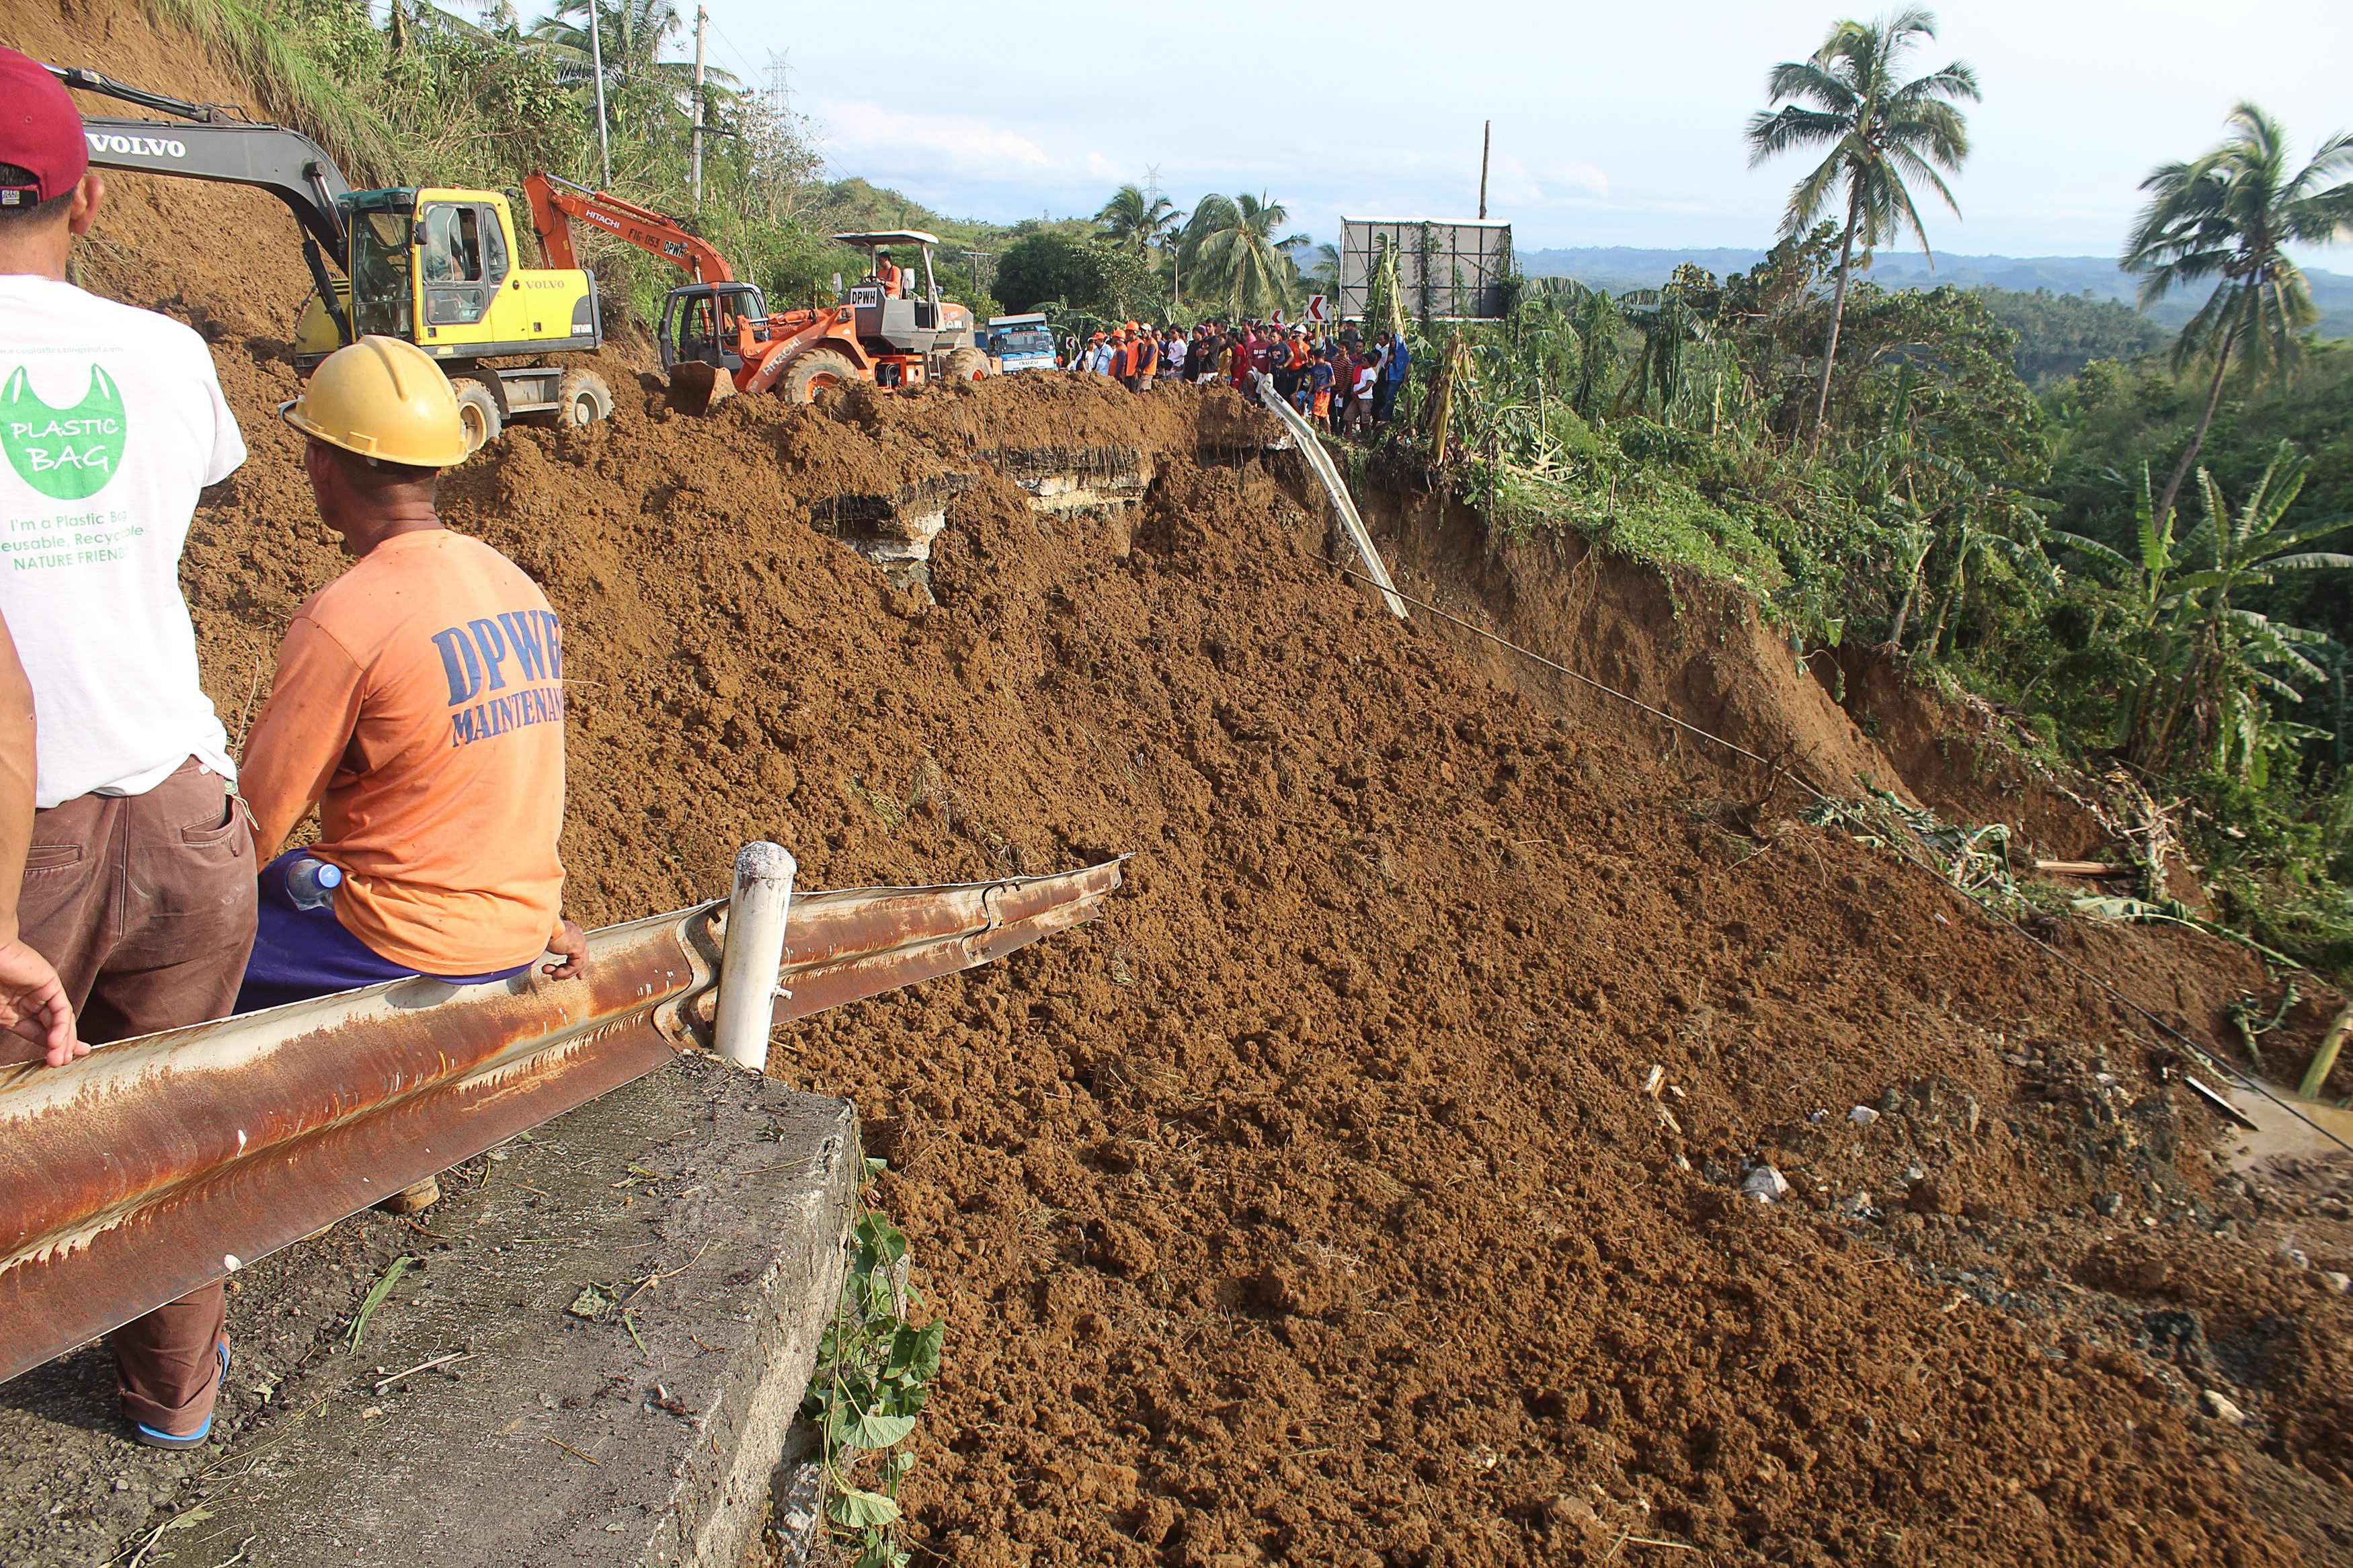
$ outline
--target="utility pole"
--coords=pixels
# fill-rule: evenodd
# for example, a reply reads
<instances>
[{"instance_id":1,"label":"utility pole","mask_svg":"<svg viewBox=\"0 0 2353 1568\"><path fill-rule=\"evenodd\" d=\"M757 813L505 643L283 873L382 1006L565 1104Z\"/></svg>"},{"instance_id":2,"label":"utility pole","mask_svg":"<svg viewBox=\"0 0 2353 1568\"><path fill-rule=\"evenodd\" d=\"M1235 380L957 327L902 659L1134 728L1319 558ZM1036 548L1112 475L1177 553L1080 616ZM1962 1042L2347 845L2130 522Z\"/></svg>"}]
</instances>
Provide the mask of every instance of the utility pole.
<instances>
[{"instance_id":1,"label":"utility pole","mask_svg":"<svg viewBox=\"0 0 2353 1568\"><path fill-rule=\"evenodd\" d=\"M590 37L602 177L602 188L609 189L612 183L607 110L605 76L601 47L601 19L598 14L600 0L589 0L587 21Z\"/></svg>"},{"instance_id":2,"label":"utility pole","mask_svg":"<svg viewBox=\"0 0 2353 1568\"><path fill-rule=\"evenodd\" d=\"M1482 132L1482 147L1477 216L1483 221L1487 216L1488 206L1487 202L1489 163L1492 137L1492 119L1484 121Z\"/></svg>"},{"instance_id":3,"label":"utility pole","mask_svg":"<svg viewBox=\"0 0 2353 1568\"><path fill-rule=\"evenodd\" d=\"M695 26L693 128L691 141L691 184L694 207L699 211L703 193L703 142L704 121L705 45L708 18L707 9L698 5Z\"/></svg>"}]
</instances>

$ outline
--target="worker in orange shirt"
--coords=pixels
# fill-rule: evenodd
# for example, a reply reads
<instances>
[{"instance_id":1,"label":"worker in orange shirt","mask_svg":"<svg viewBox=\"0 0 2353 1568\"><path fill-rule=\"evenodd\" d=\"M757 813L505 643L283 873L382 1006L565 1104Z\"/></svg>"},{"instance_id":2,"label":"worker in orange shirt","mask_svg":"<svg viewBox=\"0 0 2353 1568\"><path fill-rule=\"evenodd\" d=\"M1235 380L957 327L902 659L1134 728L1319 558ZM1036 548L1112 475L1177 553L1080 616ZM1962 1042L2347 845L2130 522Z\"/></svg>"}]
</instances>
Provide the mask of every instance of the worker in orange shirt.
<instances>
[{"instance_id":1,"label":"worker in orange shirt","mask_svg":"<svg viewBox=\"0 0 2353 1568\"><path fill-rule=\"evenodd\" d=\"M1131 383L1132 390L1148 389L1156 378L1159 360L1157 337L1148 323L1138 329L1135 340L1134 375Z\"/></svg>"},{"instance_id":2,"label":"worker in orange shirt","mask_svg":"<svg viewBox=\"0 0 2353 1568\"><path fill-rule=\"evenodd\" d=\"M874 253L874 275L886 299L899 297L904 276L903 271L890 258L888 251L878 247Z\"/></svg>"},{"instance_id":3,"label":"worker in orange shirt","mask_svg":"<svg viewBox=\"0 0 2353 1568\"><path fill-rule=\"evenodd\" d=\"M557 852L565 787L563 628L537 584L491 546L446 529L435 510L437 472L467 456L455 398L444 374L421 349L399 340L369 335L331 355L280 416L308 438L303 463L322 517L355 564L301 605L283 640L272 692L247 742L240 779L263 854L259 927L237 1005L241 1011L418 974L465 985L520 977L545 952L556 958L542 972L561 980L580 971L586 946L579 928L560 915L564 873ZM318 842L280 856L275 853L315 804L321 813Z\"/></svg>"}]
</instances>

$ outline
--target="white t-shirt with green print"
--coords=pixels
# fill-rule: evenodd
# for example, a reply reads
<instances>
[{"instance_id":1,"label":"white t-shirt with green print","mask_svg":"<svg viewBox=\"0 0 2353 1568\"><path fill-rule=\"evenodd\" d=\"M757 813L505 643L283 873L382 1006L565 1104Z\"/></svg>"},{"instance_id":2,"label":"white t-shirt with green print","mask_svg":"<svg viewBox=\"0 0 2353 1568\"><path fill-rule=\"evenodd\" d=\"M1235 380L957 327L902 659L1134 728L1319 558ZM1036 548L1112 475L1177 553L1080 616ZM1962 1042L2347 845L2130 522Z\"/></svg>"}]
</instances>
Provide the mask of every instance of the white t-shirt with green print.
<instances>
[{"instance_id":1,"label":"white t-shirt with green print","mask_svg":"<svg viewBox=\"0 0 2353 1568\"><path fill-rule=\"evenodd\" d=\"M186 325L43 277L0 275L0 607L34 689L37 727L37 804L44 809L85 794L139 795L157 785L191 756L233 778L223 724L199 685L195 634L178 579L179 560L201 488L228 477L248 455L205 342Z\"/></svg>"}]
</instances>

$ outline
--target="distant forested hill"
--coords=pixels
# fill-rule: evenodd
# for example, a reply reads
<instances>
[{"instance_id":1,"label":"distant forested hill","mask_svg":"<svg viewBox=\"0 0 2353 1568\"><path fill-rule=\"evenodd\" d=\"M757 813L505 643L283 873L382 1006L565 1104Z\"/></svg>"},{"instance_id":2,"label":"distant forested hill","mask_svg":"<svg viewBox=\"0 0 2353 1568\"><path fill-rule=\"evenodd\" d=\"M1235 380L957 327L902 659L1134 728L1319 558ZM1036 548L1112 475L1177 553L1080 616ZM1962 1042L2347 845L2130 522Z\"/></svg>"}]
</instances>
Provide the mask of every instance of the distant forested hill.
<instances>
[{"instance_id":1,"label":"distant forested hill","mask_svg":"<svg viewBox=\"0 0 2353 1568\"><path fill-rule=\"evenodd\" d=\"M1880 255L1865 276L1885 288L1931 288L1942 283L2003 290L2030 297L2043 289L2054 296L2084 296L2131 305L2137 281L2119 269L2112 258L2091 257L2019 258L1939 255L1933 270L1919 254L1890 252ZM1764 258L1757 249L1666 250L1621 247L1581 247L1522 251L1517 260L1530 276L1566 276L1613 292L1661 286L1676 265L1690 260L1721 276L1750 268ZM2353 275L2307 268L2324 337L2353 337ZM2168 332L2189 320L2204 294L2169 298L2147 315L2149 321Z\"/></svg>"},{"instance_id":2,"label":"distant forested hill","mask_svg":"<svg viewBox=\"0 0 2353 1568\"><path fill-rule=\"evenodd\" d=\"M1977 290L1995 318L2018 334L2015 360L2021 378L2038 389L2076 373L2094 358L2127 362L2167 347L2171 338L2166 330L2126 303L2078 294L2059 294L2044 289L2028 292L1980 285Z\"/></svg>"}]
</instances>

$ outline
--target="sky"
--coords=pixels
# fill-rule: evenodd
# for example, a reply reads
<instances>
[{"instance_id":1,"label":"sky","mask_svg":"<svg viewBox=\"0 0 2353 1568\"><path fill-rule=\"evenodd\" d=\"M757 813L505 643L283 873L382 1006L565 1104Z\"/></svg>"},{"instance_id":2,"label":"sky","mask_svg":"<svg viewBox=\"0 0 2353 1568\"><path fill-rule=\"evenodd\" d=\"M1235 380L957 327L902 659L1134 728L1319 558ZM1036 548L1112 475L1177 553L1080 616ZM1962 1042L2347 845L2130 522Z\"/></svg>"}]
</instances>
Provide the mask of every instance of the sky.
<instances>
[{"instance_id":1,"label":"sky","mask_svg":"<svg viewBox=\"0 0 2353 1568\"><path fill-rule=\"evenodd\" d=\"M994 0L985 7L911 0L833 17L769 0L709 0L712 63L766 87L772 58L789 53L792 107L808 117L834 177L859 175L953 216L997 221L1092 214L1120 183L1152 180L1183 209L1203 190L1264 193L1288 206L1294 227L1333 240L1342 215L1457 217L1476 213L1482 120L1494 121L1489 213L1514 222L1515 247L1761 247L1771 242L1788 188L1805 170L1795 153L1751 172L1741 137L1772 62L1807 56L1844 10L1832 0L1685 0L1680 5L1489 6L1363 0L1354 5L1205 0L1176 7L1097 0ZM2140 199L2137 184L2156 163L2193 156L2217 140L2232 104L2251 98L2284 122L2300 152L2353 123L2353 0L1968 0L1938 7L1941 27L1907 75L1963 58L1978 70L1985 100L1968 110L1974 151L1954 187L1963 216L1927 216L1940 251L2018 256L2115 254ZM2353 247L2307 254L2306 262L2353 272Z\"/></svg>"}]
</instances>

